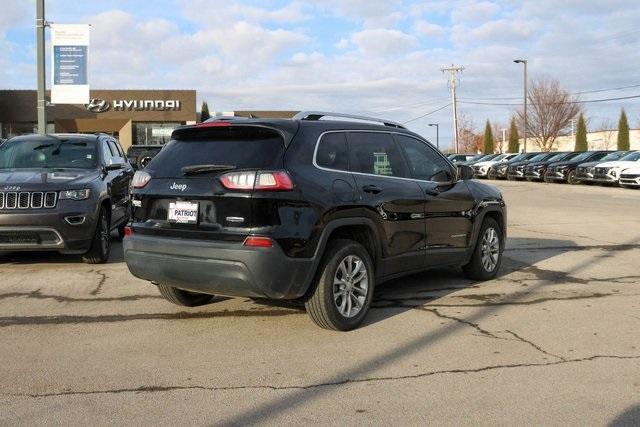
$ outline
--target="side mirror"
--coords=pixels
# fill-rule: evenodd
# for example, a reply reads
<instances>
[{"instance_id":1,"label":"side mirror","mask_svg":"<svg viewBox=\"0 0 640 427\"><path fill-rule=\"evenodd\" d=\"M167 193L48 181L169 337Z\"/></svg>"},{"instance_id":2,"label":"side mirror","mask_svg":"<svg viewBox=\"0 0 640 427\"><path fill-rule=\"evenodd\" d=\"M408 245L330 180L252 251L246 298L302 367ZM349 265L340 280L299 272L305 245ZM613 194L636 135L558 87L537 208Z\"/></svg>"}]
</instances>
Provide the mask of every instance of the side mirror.
<instances>
[{"instance_id":1,"label":"side mirror","mask_svg":"<svg viewBox=\"0 0 640 427\"><path fill-rule=\"evenodd\" d=\"M112 171L119 170L124 168L124 164L120 163L116 163L108 162L110 163L106 165L105 168L106 171Z\"/></svg>"},{"instance_id":2,"label":"side mirror","mask_svg":"<svg viewBox=\"0 0 640 427\"><path fill-rule=\"evenodd\" d=\"M471 166L465 165L457 165L457 170L459 179L464 180L468 180L473 178L474 176L474 170Z\"/></svg>"}]
</instances>

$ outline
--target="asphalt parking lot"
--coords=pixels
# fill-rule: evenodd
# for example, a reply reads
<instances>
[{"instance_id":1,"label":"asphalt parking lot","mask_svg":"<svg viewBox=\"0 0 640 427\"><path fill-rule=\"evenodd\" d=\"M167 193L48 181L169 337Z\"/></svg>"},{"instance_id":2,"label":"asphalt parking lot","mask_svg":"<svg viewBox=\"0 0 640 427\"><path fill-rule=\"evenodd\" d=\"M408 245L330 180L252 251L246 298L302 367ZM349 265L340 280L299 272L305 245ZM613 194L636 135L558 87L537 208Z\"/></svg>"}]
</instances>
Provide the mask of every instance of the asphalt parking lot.
<instances>
[{"instance_id":1,"label":"asphalt parking lot","mask_svg":"<svg viewBox=\"0 0 640 427\"><path fill-rule=\"evenodd\" d=\"M509 206L509 237L501 275L490 282L476 283L465 280L457 270L432 271L378 286L374 307L362 329L346 333L329 332L316 327L299 308L244 299L219 299L216 303L196 309L186 309L164 302L152 286L129 275L118 242L109 265L91 266L54 254L8 254L0 265L0 424L131 424L135 425L228 424L465 424L638 425L640 417L640 191L611 188L518 182L499 182Z\"/></svg>"}]
</instances>

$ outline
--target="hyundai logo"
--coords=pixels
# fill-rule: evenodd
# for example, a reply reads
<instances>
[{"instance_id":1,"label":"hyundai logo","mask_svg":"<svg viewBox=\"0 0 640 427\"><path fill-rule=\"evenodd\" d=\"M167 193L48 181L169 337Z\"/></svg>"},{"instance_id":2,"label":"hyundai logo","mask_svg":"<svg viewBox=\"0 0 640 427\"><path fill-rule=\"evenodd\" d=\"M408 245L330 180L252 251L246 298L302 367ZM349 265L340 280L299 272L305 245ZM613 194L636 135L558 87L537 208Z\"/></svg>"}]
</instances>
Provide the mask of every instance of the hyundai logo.
<instances>
[{"instance_id":1,"label":"hyundai logo","mask_svg":"<svg viewBox=\"0 0 640 427\"><path fill-rule=\"evenodd\" d=\"M110 107L110 103L105 100L97 98L92 98L89 103L90 104L86 104L86 108L87 110L92 112L99 113L106 112Z\"/></svg>"}]
</instances>

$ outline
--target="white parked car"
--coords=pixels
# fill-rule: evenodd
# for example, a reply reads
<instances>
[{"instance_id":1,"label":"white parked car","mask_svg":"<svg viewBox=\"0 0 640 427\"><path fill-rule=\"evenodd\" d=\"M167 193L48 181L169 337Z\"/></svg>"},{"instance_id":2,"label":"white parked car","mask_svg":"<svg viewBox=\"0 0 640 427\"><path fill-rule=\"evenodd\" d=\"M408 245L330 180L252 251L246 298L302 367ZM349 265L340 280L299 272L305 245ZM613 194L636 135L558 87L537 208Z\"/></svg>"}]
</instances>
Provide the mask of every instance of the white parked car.
<instances>
[{"instance_id":1,"label":"white parked car","mask_svg":"<svg viewBox=\"0 0 640 427\"><path fill-rule=\"evenodd\" d=\"M619 185L623 187L629 187L640 188L640 161L639 164L623 170L620 175L619 181Z\"/></svg>"},{"instance_id":2,"label":"white parked car","mask_svg":"<svg viewBox=\"0 0 640 427\"><path fill-rule=\"evenodd\" d=\"M519 154L517 153L504 153L492 159L487 161L483 161L473 164L472 166L474 170L474 176L481 178L487 178L491 167L496 164L501 162L505 162L513 158Z\"/></svg>"},{"instance_id":3,"label":"white parked car","mask_svg":"<svg viewBox=\"0 0 640 427\"><path fill-rule=\"evenodd\" d=\"M618 183L622 171L629 168L640 165L640 151L634 151L616 161L611 161L597 164L595 168L593 181L600 183Z\"/></svg>"}]
</instances>

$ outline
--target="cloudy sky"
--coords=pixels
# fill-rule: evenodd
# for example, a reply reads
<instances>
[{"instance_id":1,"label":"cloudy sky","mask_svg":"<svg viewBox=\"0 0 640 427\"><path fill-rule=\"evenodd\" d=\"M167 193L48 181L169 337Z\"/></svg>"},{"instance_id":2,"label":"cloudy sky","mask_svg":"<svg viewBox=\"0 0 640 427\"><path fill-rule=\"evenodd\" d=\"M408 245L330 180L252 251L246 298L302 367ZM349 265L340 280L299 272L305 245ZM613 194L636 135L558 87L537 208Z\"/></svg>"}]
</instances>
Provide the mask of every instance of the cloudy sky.
<instances>
[{"instance_id":1,"label":"cloudy sky","mask_svg":"<svg viewBox=\"0 0 640 427\"><path fill-rule=\"evenodd\" d=\"M58 23L91 23L90 82L94 88L181 88L197 90L199 101L207 100L212 110L257 109L317 109L376 115L407 122L450 103L446 77L439 69L452 63L466 67L459 81L460 112L473 119L479 129L486 119L506 124L515 107L509 104L521 102L523 66L512 63L513 58L528 58L530 78L548 76L559 79L562 85L585 100L640 95L640 8L635 0L429 1L377 0L238 1L200 0L47 0L47 20ZM0 19L0 88L35 88L34 0L2 0ZM592 129L609 119L616 123L621 106L627 108L632 127L640 126L640 99L584 104ZM433 140L435 131L427 124L440 123L441 143L446 146L451 140L451 107L409 122L408 127Z\"/></svg>"}]
</instances>

